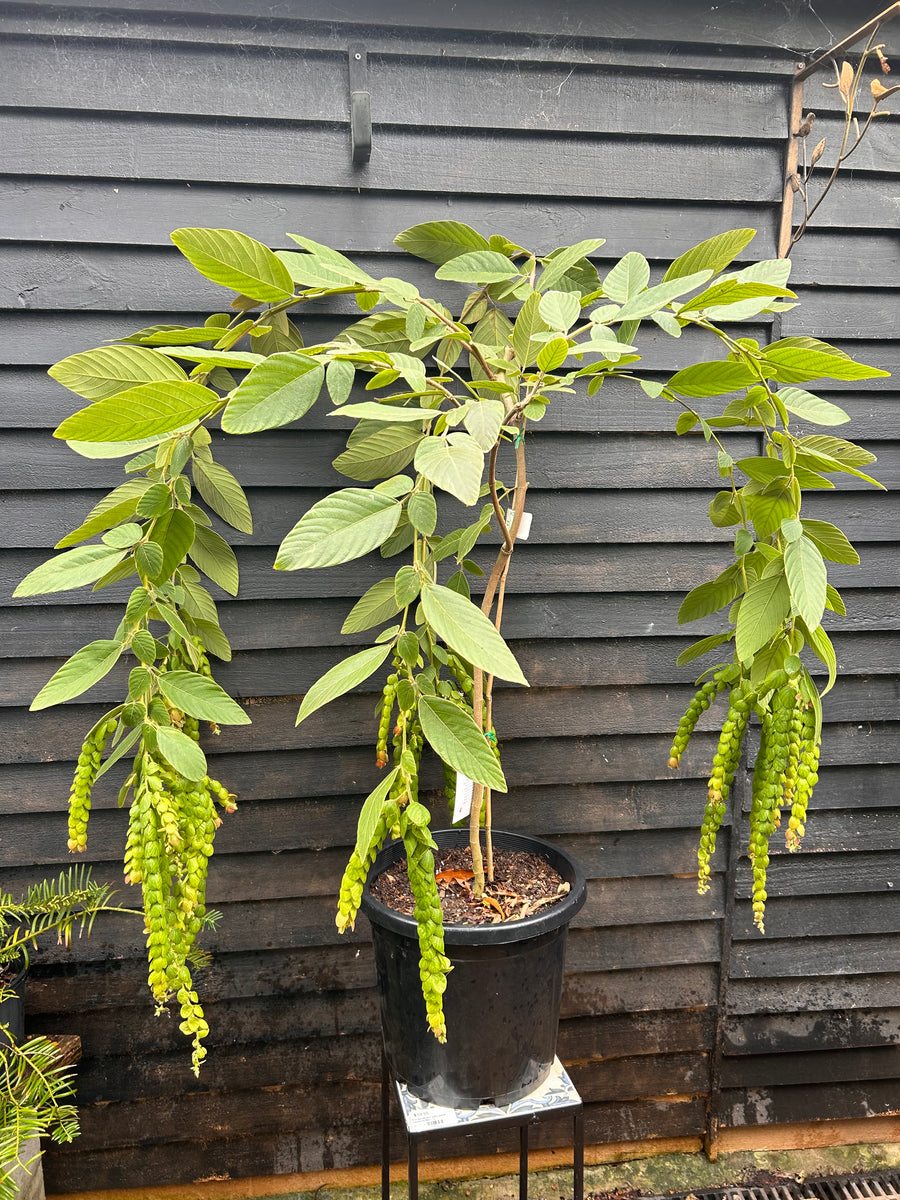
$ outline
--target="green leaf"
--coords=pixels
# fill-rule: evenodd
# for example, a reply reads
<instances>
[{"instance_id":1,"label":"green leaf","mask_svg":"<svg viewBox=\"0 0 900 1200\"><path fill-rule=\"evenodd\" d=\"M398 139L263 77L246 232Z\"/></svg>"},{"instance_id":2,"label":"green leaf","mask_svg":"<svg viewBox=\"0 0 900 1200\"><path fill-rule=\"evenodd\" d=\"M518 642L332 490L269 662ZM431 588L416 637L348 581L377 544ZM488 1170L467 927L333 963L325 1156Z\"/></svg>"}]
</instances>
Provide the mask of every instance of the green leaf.
<instances>
[{"instance_id":1,"label":"green leaf","mask_svg":"<svg viewBox=\"0 0 900 1200\"><path fill-rule=\"evenodd\" d=\"M526 299L516 318L511 340L518 362L523 369L528 367L534 360L543 343L535 340L535 335L549 332L549 327L541 316L540 307L545 298L534 292ZM551 296L561 295L562 293L551 292Z\"/></svg>"},{"instance_id":2,"label":"green leaf","mask_svg":"<svg viewBox=\"0 0 900 1200\"><path fill-rule=\"evenodd\" d=\"M484 284L504 281L518 274L518 269L514 263L504 255L490 250L478 250L465 253L444 262L435 273L437 279Z\"/></svg>"},{"instance_id":3,"label":"green leaf","mask_svg":"<svg viewBox=\"0 0 900 1200\"><path fill-rule=\"evenodd\" d=\"M208 413L221 402L219 396L212 390L195 383L163 381L143 384L99 401L65 419L53 434L56 438L92 442L119 442L140 440L172 432Z\"/></svg>"},{"instance_id":4,"label":"green leaf","mask_svg":"<svg viewBox=\"0 0 900 1200\"><path fill-rule=\"evenodd\" d=\"M169 487L162 483L155 483L147 488L138 503L136 511L138 516L145 518L156 518L171 508L173 504L173 494Z\"/></svg>"},{"instance_id":5,"label":"green leaf","mask_svg":"<svg viewBox=\"0 0 900 1200\"><path fill-rule=\"evenodd\" d=\"M734 551L736 556L740 557L752 551L754 544L754 540L752 535L748 530L741 528L736 534L734 544Z\"/></svg>"},{"instance_id":6,"label":"green leaf","mask_svg":"<svg viewBox=\"0 0 900 1200\"><path fill-rule=\"evenodd\" d=\"M349 278L361 283L371 281L371 277L343 254L326 245L300 234L288 233L287 236L297 243L321 262L341 271Z\"/></svg>"},{"instance_id":7,"label":"green leaf","mask_svg":"<svg viewBox=\"0 0 900 1200\"><path fill-rule=\"evenodd\" d=\"M825 609L827 574L822 554L812 540L802 536L796 540L787 542L784 551L785 573L795 609L810 629L816 628L820 623Z\"/></svg>"},{"instance_id":8,"label":"green leaf","mask_svg":"<svg viewBox=\"0 0 900 1200\"><path fill-rule=\"evenodd\" d=\"M30 706L30 711L37 711L79 696L108 674L120 657L124 647L120 642L112 640L97 640L79 650L67 660L43 687Z\"/></svg>"},{"instance_id":9,"label":"green leaf","mask_svg":"<svg viewBox=\"0 0 900 1200\"><path fill-rule=\"evenodd\" d=\"M346 260L347 266L330 262L314 254L288 251L276 251L276 256L287 268L294 283L299 284L302 289L345 289L357 284L367 285L376 283L372 277L358 267Z\"/></svg>"},{"instance_id":10,"label":"green leaf","mask_svg":"<svg viewBox=\"0 0 900 1200\"><path fill-rule=\"evenodd\" d=\"M179 730L169 727L160 727L155 730L155 734L158 750L175 771L186 779L197 782L201 781L207 776L207 763L203 751L190 737Z\"/></svg>"},{"instance_id":11,"label":"green leaf","mask_svg":"<svg viewBox=\"0 0 900 1200\"><path fill-rule=\"evenodd\" d=\"M727 393L750 386L758 380L750 368L741 363L721 361L713 361L695 364L678 372L667 382L670 389L684 396L705 397Z\"/></svg>"},{"instance_id":12,"label":"green leaf","mask_svg":"<svg viewBox=\"0 0 900 1200\"><path fill-rule=\"evenodd\" d=\"M762 648L777 631L790 613L790 593L787 580L783 573L773 573L754 582L743 597L737 619L735 639L736 654L742 663L749 664L757 651Z\"/></svg>"},{"instance_id":13,"label":"green leaf","mask_svg":"<svg viewBox=\"0 0 900 1200\"><path fill-rule=\"evenodd\" d=\"M225 591L233 596L237 595L239 584L239 576L237 560L233 550L223 538L212 530L196 525L195 536L189 551L190 557L198 568Z\"/></svg>"},{"instance_id":14,"label":"green leaf","mask_svg":"<svg viewBox=\"0 0 900 1200\"><path fill-rule=\"evenodd\" d=\"M537 290L543 293L556 287L571 268L604 244L604 239L591 238L583 240L570 246L563 247L544 257L541 273L537 283Z\"/></svg>"},{"instance_id":15,"label":"green leaf","mask_svg":"<svg viewBox=\"0 0 900 1200\"><path fill-rule=\"evenodd\" d=\"M818 548L824 558L837 563L858 565L860 561L858 553L840 529L831 523L818 520L802 519L801 523L805 534Z\"/></svg>"},{"instance_id":16,"label":"green leaf","mask_svg":"<svg viewBox=\"0 0 900 1200\"><path fill-rule=\"evenodd\" d=\"M358 821L355 851L361 862L365 862L372 851L375 835L382 809L398 776L400 770L399 766L392 769L367 798L362 807Z\"/></svg>"},{"instance_id":17,"label":"green leaf","mask_svg":"<svg viewBox=\"0 0 900 1200\"><path fill-rule=\"evenodd\" d=\"M488 241L468 225L454 221L436 221L416 225L398 234L394 240L395 245L420 258L441 265L469 251L484 251L489 249Z\"/></svg>"},{"instance_id":18,"label":"green leaf","mask_svg":"<svg viewBox=\"0 0 900 1200\"><path fill-rule=\"evenodd\" d=\"M847 612L843 599L838 591L829 583L826 587L826 607L841 616L846 616Z\"/></svg>"},{"instance_id":19,"label":"green leaf","mask_svg":"<svg viewBox=\"0 0 900 1200\"><path fill-rule=\"evenodd\" d=\"M508 344L515 328L502 311L492 307L479 321L472 333L472 340L489 356L493 354L499 356ZM471 376L474 381L484 380L486 376L484 369L474 355L470 353L469 358Z\"/></svg>"},{"instance_id":20,"label":"green leaf","mask_svg":"<svg viewBox=\"0 0 900 1200\"><path fill-rule=\"evenodd\" d=\"M749 516L755 528L758 537L764 538L778 531L784 518L796 515L796 508L790 484L787 479L765 484L753 481L744 486L742 493Z\"/></svg>"},{"instance_id":21,"label":"green leaf","mask_svg":"<svg viewBox=\"0 0 900 1200\"><path fill-rule=\"evenodd\" d=\"M159 545L162 551L161 565L152 577L155 582L162 582L169 579L191 549L197 532L203 527L195 526L191 517L181 510L173 509L163 515L155 521L149 536L149 540Z\"/></svg>"},{"instance_id":22,"label":"green leaf","mask_svg":"<svg viewBox=\"0 0 900 1200\"><path fill-rule=\"evenodd\" d=\"M265 361L265 356L245 351L240 352L212 349L189 345L160 347L159 352L200 364L205 368L221 367L233 370L248 370Z\"/></svg>"},{"instance_id":23,"label":"green leaf","mask_svg":"<svg viewBox=\"0 0 900 1200\"><path fill-rule=\"evenodd\" d=\"M324 368L312 358L299 352L274 354L252 370L234 392L222 415L222 429L229 433L244 434L282 426L302 417L317 399L324 380Z\"/></svg>"},{"instance_id":24,"label":"green leaf","mask_svg":"<svg viewBox=\"0 0 900 1200\"><path fill-rule=\"evenodd\" d=\"M293 285L289 271L270 249L243 233L224 229L210 229L190 227L178 229L171 234L172 241L198 271L207 278L236 292L266 303L276 303L293 295Z\"/></svg>"},{"instance_id":25,"label":"green leaf","mask_svg":"<svg viewBox=\"0 0 900 1200\"><path fill-rule=\"evenodd\" d=\"M787 542L795 542L802 538L804 530L802 522L798 518L790 517L782 520L781 527L781 531Z\"/></svg>"},{"instance_id":26,"label":"green leaf","mask_svg":"<svg viewBox=\"0 0 900 1200\"><path fill-rule=\"evenodd\" d=\"M339 471L353 479L364 482L391 476L400 471L413 460L417 447L425 435L420 428L407 424L387 426L370 422L360 422L349 438L347 449L333 461L333 466Z\"/></svg>"},{"instance_id":27,"label":"green leaf","mask_svg":"<svg viewBox=\"0 0 900 1200\"><path fill-rule=\"evenodd\" d=\"M128 752L143 733L143 722L129 732L104 761L94 777L96 782Z\"/></svg>"},{"instance_id":28,"label":"green leaf","mask_svg":"<svg viewBox=\"0 0 900 1200\"><path fill-rule=\"evenodd\" d=\"M141 525L134 523L129 523L115 527L103 534L101 540L106 545L121 549L129 549L143 536L144 530Z\"/></svg>"},{"instance_id":29,"label":"green leaf","mask_svg":"<svg viewBox=\"0 0 900 1200\"><path fill-rule=\"evenodd\" d=\"M135 513L140 499L150 486L149 479L128 481L118 486L91 509L83 523L57 543L55 549L64 549L115 526Z\"/></svg>"},{"instance_id":30,"label":"green leaf","mask_svg":"<svg viewBox=\"0 0 900 1200\"><path fill-rule=\"evenodd\" d=\"M776 343L766 348L761 365L769 375L783 382L794 383L821 378L841 380L854 380L890 376L889 372L857 363L846 356Z\"/></svg>"},{"instance_id":31,"label":"green leaf","mask_svg":"<svg viewBox=\"0 0 900 1200\"><path fill-rule=\"evenodd\" d=\"M717 647L730 640L732 635L728 633L718 633L699 640L678 655L676 662L678 666L683 665L705 654L712 649Z\"/></svg>"},{"instance_id":32,"label":"green leaf","mask_svg":"<svg viewBox=\"0 0 900 1200\"><path fill-rule=\"evenodd\" d=\"M850 416L841 408L802 389L789 387L780 389L777 394L779 399L789 411L800 417L819 425L828 426L839 425L850 421Z\"/></svg>"},{"instance_id":33,"label":"green leaf","mask_svg":"<svg viewBox=\"0 0 900 1200\"><path fill-rule=\"evenodd\" d=\"M75 354L60 361L49 369L50 376L74 393L93 402L101 400L144 383L171 381L186 381L187 376L180 366L155 350L134 346L109 346Z\"/></svg>"},{"instance_id":34,"label":"green leaf","mask_svg":"<svg viewBox=\"0 0 900 1200\"><path fill-rule=\"evenodd\" d=\"M345 359L334 359L328 365L325 372L325 381L329 396L333 404L340 405L344 403L351 393L355 378L355 368L353 363Z\"/></svg>"},{"instance_id":35,"label":"green leaf","mask_svg":"<svg viewBox=\"0 0 900 1200\"><path fill-rule=\"evenodd\" d=\"M643 291L649 285L650 273L649 264L644 256L634 251L625 255L609 272L604 279L602 284L604 295L611 300L619 304L623 304Z\"/></svg>"},{"instance_id":36,"label":"green leaf","mask_svg":"<svg viewBox=\"0 0 900 1200\"><path fill-rule=\"evenodd\" d=\"M484 464L484 451L470 435L465 433L453 433L442 437L430 436L421 441L416 450L414 461L415 468L435 485L457 497L463 504L470 505L475 504L479 497Z\"/></svg>"},{"instance_id":37,"label":"green leaf","mask_svg":"<svg viewBox=\"0 0 900 1200\"><path fill-rule=\"evenodd\" d=\"M713 308L729 319L729 311L733 306L749 300L762 299L766 303L773 298L781 296L794 297L794 293L783 287L759 282L741 282L735 279L719 280L699 295L692 298L678 309L680 314L703 310L707 310L707 316Z\"/></svg>"},{"instance_id":38,"label":"green leaf","mask_svg":"<svg viewBox=\"0 0 900 1200\"><path fill-rule=\"evenodd\" d=\"M737 524L744 519L742 509L736 501L731 491L722 490L718 492L709 505L709 519L716 528L723 528Z\"/></svg>"},{"instance_id":39,"label":"green leaf","mask_svg":"<svg viewBox=\"0 0 900 1200\"><path fill-rule=\"evenodd\" d=\"M378 492L348 487L333 493L317 503L304 515L283 540L275 562L275 569L282 570L325 567L353 560L380 546L395 529L403 507L394 498Z\"/></svg>"},{"instance_id":40,"label":"green leaf","mask_svg":"<svg viewBox=\"0 0 900 1200\"><path fill-rule=\"evenodd\" d=\"M483 451L490 451L498 439L505 417L506 410L503 401L486 399L485 400L472 402L467 405L463 421L466 429Z\"/></svg>"},{"instance_id":41,"label":"green leaf","mask_svg":"<svg viewBox=\"0 0 900 1200\"><path fill-rule=\"evenodd\" d=\"M444 763L475 781L499 792L507 792L507 786L501 767L471 715L452 701L435 696L421 696L419 703L419 717L425 737Z\"/></svg>"},{"instance_id":42,"label":"green leaf","mask_svg":"<svg viewBox=\"0 0 900 1200\"><path fill-rule=\"evenodd\" d=\"M71 589L95 582L126 557L127 550L103 545L88 545L67 551L50 559L28 574L15 589L13 596L17 598L52 593Z\"/></svg>"},{"instance_id":43,"label":"green leaf","mask_svg":"<svg viewBox=\"0 0 900 1200\"><path fill-rule=\"evenodd\" d=\"M228 640L218 623L185 615L186 624L200 639L206 650L223 661L230 662L232 658L232 650Z\"/></svg>"},{"instance_id":44,"label":"green leaf","mask_svg":"<svg viewBox=\"0 0 900 1200\"><path fill-rule=\"evenodd\" d=\"M187 670L162 672L158 678L159 689L168 702L178 709L194 717L220 724L243 725L252 723L250 717L220 686L211 679Z\"/></svg>"},{"instance_id":45,"label":"green leaf","mask_svg":"<svg viewBox=\"0 0 900 1200\"><path fill-rule=\"evenodd\" d=\"M704 271L659 284L631 298L624 304L615 320L622 322L642 319L653 314L677 297L701 285L710 277L709 272Z\"/></svg>"},{"instance_id":46,"label":"green leaf","mask_svg":"<svg viewBox=\"0 0 900 1200\"><path fill-rule=\"evenodd\" d=\"M804 627L803 632L810 647L816 655L828 669L828 682L821 696L826 695L832 688L836 680L836 673L837 669L836 654L832 643L827 633L821 627L812 629Z\"/></svg>"},{"instance_id":47,"label":"green leaf","mask_svg":"<svg viewBox=\"0 0 900 1200\"><path fill-rule=\"evenodd\" d=\"M350 634L364 631L387 620L401 610L401 606L397 604L393 577L382 580L371 586L356 603L350 611L341 629L342 634Z\"/></svg>"},{"instance_id":48,"label":"green leaf","mask_svg":"<svg viewBox=\"0 0 900 1200\"><path fill-rule=\"evenodd\" d=\"M194 483L202 498L213 510L219 516L234 528L248 534L253 532L252 518L246 495L235 477L228 469L212 460L194 459L192 470Z\"/></svg>"},{"instance_id":49,"label":"green leaf","mask_svg":"<svg viewBox=\"0 0 900 1200\"><path fill-rule=\"evenodd\" d=\"M876 455L856 444L845 439L823 434L806 436L798 440L798 445L811 453L824 455L847 466L861 467L873 462L877 461Z\"/></svg>"},{"instance_id":50,"label":"green leaf","mask_svg":"<svg viewBox=\"0 0 900 1200\"><path fill-rule=\"evenodd\" d=\"M666 271L664 281L682 277L701 270L710 270L715 274L722 270L742 251L755 235L756 231L748 227L724 232L703 241L677 258Z\"/></svg>"},{"instance_id":51,"label":"green leaf","mask_svg":"<svg viewBox=\"0 0 900 1200\"><path fill-rule=\"evenodd\" d=\"M495 676L527 686L527 681L513 655L492 622L472 603L450 589L436 584L424 583L421 594L424 617L447 646L474 665Z\"/></svg>"},{"instance_id":52,"label":"green leaf","mask_svg":"<svg viewBox=\"0 0 900 1200\"><path fill-rule=\"evenodd\" d=\"M137 547L135 551L135 560L137 568L141 575L152 581L159 578L163 563L163 548L155 542L151 541Z\"/></svg>"},{"instance_id":53,"label":"green leaf","mask_svg":"<svg viewBox=\"0 0 900 1200\"><path fill-rule=\"evenodd\" d=\"M558 337L545 344L537 356L537 367L544 372L553 372L564 363L569 353L569 344L566 338Z\"/></svg>"},{"instance_id":54,"label":"green leaf","mask_svg":"<svg viewBox=\"0 0 900 1200\"><path fill-rule=\"evenodd\" d=\"M413 406L394 405L373 400L344 405L330 412L329 416L379 421L389 423L411 423L434 419L439 415L438 410L421 408Z\"/></svg>"},{"instance_id":55,"label":"green leaf","mask_svg":"<svg viewBox=\"0 0 900 1200\"><path fill-rule=\"evenodd\" d=\"M400 609L408 607L419 595L421 586L421 576L414 566L407 565L400 568L395 576L394 587L395 600ZM415 634L404 634L403 636L415 639Z\"/></svg>"},{"instance_id":56,"label":"green leaf","mask_svg":"<svg viewBox=\"0 0 900 1200\"><path fill-rule=\"evenodd\" d=\"M679 609L677 619L680 625L712 614L730 603L740 594L742 587L742 578L739 564L733 563L714 580L698 585L687 594Z\"/></svg>"},{"instance_id":57,"label":"green leaf","mask_svg":"<svg viewBox=\"0 0 900 1200\"><path fill-rule=\"evenodd\" d=\"M381 666L392 650L391 643L367 648L338 663L317 680L305 695L300 707L295 724L298 725L315 711L359 685Z\"/></svg>"},{"instance_id":58,"label":"green leaf","mask_svg":"<svg viewBox=\"0 0 900 1200\"><path fill-rule=\"evenodd\" d=\"M415 529L426 537L430 537L435 531L437 520L437 508L434 496L428 492L417 491L412 494L407 502L407 511L409 519Z\"/></svg>"}]
</instances>

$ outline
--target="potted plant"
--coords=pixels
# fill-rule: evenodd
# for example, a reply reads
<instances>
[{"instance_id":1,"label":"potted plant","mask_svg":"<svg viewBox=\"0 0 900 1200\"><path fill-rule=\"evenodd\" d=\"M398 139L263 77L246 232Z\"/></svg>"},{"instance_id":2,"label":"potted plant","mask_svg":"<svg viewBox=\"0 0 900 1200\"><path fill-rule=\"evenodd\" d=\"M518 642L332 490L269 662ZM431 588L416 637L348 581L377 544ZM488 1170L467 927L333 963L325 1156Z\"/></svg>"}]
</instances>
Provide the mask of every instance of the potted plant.
<instances>
[{"instance_id":1,"label":"potted plant","mask_svg":"<svg viewBox=\"0 0 900 1200\"><path fill-rule=\"evenodd\" d=\"M231 292L230 307L196 327L158 325L58 362L50 375L90 403L63 422L55 433L86 457L123 457L127 476L57 548L63 552L31 573L16 591L21 596L134 579L123 619L110 638L83 647L54 675L31 706L39 708L78 696L130 655L129 694L90 731L72 795L69 848L84 850L90 789L96 777L133 748L134 758L120 796L131 803L125 878L143 884L153 993L161 1003L174 994L199 1067L206 1027L190 974L190 952L203 919L203 885L216 825L215 802L231 811L234 797L207 774L198 723L244 723L250 718L212 679L207 656L231 656L205 576L232 596L238 589L237 559L206 510L241 531L253 528L241 484L214 457L210 425L236 436L284 426L303 417L324 391L336 428L352 423L346 449L333 463L351 482L314 504L284 537L276 570L323 568L369 555L405 556L359 598L342 625L344 634L371 631L371 644L332 667L304 695L297 722L381 672L387 676L378 708L376 762L386 773L365 801L339 899L338 926L352 927L376 853L392 833L407 861L422 1001L413 1020L445 1039L444 993L452 988L428 808L418 798L420 755L428 743L444 764L449 789L472 787L468 829L472 899L492 906L492 795L507 790L494 729L494 680L524 686L526 678L499 630L512 554L526 532L528 430L578 387L593 397L609 376L632 380L650 404L673 403L678 435L699 433L715 455L723 486L709 508L715 526L735 528L732 559L716 579L698 584L681 605L680 621L724 611L721 632L695 642L681 662L717 652L676 735L669 764L676 768L694 723L719 693L728 694L728 712L711 774L700 848L701 889L751 713L763 724L751 819L755 910L762 927L767 842L783 804L792 805L788 840L800 838L821 734L821 701L809 668L811 651L835 678L835 654L820 621L826 608L842 613L843 601L826 579L826 562L857 562L854 550L836 526L801 515L804 489L832 487L829 475L844 472L876 483L862 470L874 457L845 439L803 428L841 425L847 414L802 386L817 378L856 380L885 374L812 337L786 337L761 346L730 323L794 307L786 260L731 267L754 235L750 228L719 234L678 257L655 284L645 257L631 251L601 276L591 260L601 238L538 253L450 220L415 225L395 238L398 246L436 266L437 301L403 278L374 278L346 256L303 235L290 235L300 249L275 252L236 230L183 228L171 238L198 272ZM638 345L644 322L674 338L692 326L719 340L722 357L689 365L664 382L641 373ZM355 304L362 314L324 340L307 345L289 313L321 300ZM727 429L757 430L766 453L734 461L720 435ZM485 571L473 555L488 532L499 545ZM573 868L563 867L570 914L582 887ZM507 941L513 921L487 926ZM484 577L480 599L472 601L469 583ZM484 998L466 1022L484 1022Z\"/></svg>"},{"instance_id":2,"label":"potted plant","mask_svg":"<svg viewBox=\"0 0 900 1200\"><path fill-rule=\"evenodd\" d=\"M81 865L61 874L57 880L45 880L32 886L18 899L0 889L0 1200L13 1200L40 1155L39 1138L49 1136L57 1142L70 1142L78 1133L77 1112L70 1102L75 1090L70 1069L60 1062L56 1044L47 1037L24 1038L24 1006L28 951L43 934L54 933L67 946L76 927L79 934L90 931L97 914L102 911L128 911L112 904L110 887L92 882L90 871Z\"/></svg>"}]
</instances>

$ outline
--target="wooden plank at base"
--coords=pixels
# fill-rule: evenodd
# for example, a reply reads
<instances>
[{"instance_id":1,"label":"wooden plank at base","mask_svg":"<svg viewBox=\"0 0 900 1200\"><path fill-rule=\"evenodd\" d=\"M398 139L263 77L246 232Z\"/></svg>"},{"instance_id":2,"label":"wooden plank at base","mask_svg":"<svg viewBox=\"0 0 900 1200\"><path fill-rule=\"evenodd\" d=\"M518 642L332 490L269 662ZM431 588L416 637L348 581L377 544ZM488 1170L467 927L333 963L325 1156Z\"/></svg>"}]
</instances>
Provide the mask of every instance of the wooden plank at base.
<instances>
[{"instance_id":1,"label":"wooden plank at base","mask_svg":"<svg viewBox=\"0 0 900 1200\"><path fill-rule=\"evenodd\" d=\"M327 1172L320 1185L326 1187L334 1169L377 1162L380 1156L380 1125L358 1123L310 1129L295 1126L280 1132L234 1133L220 1140L149 1143L143 1146L91 1151L53 1148L46 1164L48 1185L53 1192L66 1193L65 1200L80 1200L82 1194L75 1189L102 1185L116 1190L116 1196L94 1192L84 1194L83 1200L119 1200L142 1179L171 1182L216 1176L225 1180L241 1176L276 1175L280 1184L289 1187L294 1172ZM587 1161L603 1161L610 1145L615 1146L614 1157L622 1155L623 1143L665 1148L698 1149L704 1109L703 1101L689 1096L619 1105L601 1104L586 1106L585 1132L588 1143L598 1147ZM441 1179L455 1173L446 1159L471 1164L471 1152L488 1154L498 1170L509 1170L518 1153L506 1165L500 1155L509 1152L516 1133L484 1130L461 1147L459 1139L431 1139L421 1147L422 1179L435 1158L442 1167ZM533 1129L531 1165L538 1165L543 1146L571 1147L571 1122L566 1119L556 1123L543 1122ZM391 1158L400 1159L406 1151L396 1124L392 1131ZM149 1200L155 1190L152 1184L130 1193L135 1200ZM181 1186L169 1192L169 1200L187 1200L188 1192ZM229 1195L244 1200L248 1190L234 1190ZM202 1183L198 1200L211 1185Z\"/></svg>"}]
</instances>

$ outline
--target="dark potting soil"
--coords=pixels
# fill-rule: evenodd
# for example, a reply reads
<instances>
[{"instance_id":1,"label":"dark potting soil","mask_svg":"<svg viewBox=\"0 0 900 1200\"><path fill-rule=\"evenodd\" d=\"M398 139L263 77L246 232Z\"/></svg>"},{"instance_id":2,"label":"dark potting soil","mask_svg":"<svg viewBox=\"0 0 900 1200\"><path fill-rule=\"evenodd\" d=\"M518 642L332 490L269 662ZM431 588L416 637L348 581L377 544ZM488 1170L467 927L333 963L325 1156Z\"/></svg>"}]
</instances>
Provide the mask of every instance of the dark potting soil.
<instances>
[{"instance_id":1,"label":"dark potting soil","mask_svg":"<svg viewBox=\"0 0 900 1200\"><path fill-rule=\"evenodd\" d=\"M522 851L494 847L494 882L487 885L484 900L476 900L472 893L472 856L468 846L437 849L434 853L436 878L445 923L475 925L497 923L519 919L544 910L562 899L571 889L554 868L538 856ZM387 907L408 916L414 914L414 903L407 872L407 859L402 859L379 876L372 885L372 895Z\"/></svg>"}]
</instances>

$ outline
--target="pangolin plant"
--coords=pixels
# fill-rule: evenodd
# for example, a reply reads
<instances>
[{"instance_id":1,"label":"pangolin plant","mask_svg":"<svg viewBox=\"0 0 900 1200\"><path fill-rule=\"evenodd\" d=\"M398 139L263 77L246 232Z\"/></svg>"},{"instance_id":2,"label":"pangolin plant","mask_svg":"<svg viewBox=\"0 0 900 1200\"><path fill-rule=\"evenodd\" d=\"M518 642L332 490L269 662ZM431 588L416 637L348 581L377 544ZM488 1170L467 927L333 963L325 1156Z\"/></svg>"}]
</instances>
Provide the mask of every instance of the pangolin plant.
<instances>
[{"instance_id":1,"label":"pangolin plant","mask_svg":"<svg viewBox=\"0 0 900 1200\"><path fill-rule=\"evenodd\" d=\"M354 483L328 493L299 518L277 551L276 570L324 568L375 552L404 561L361 595L342 624L345 635L373 630L371 645L344 658L306 691L297 722L386 669L375 759L387 772L365 801L339 898L338 926L353 926L368 864L390 833L406 843L419 923L423 989L431 1029L443 1040L442 996L447 971L427 809L418 799L419 760L426 741L442 760L451 789L459 776L475 783L469 820L477 896L490 876L490 796L507 790L491 716L493 680L527 683L499 630L511 559L526 507L528 427L582 388L593 398L608 377L632 380L649 405L667 401L677 407L676 434L699 432L716 456L722 486L708 510L716 528L734 527L733 558L717 578L698 584L681 605L680 622L722 614L721 631L694 643L679 662L718 653L677 733L669 765L676 766L698 715L720 691L729 693L729 710L712 770L700 850L701 888L751 712L763 725L751 816L756 910L762 922L767 841L783 804L793 805L789 842L800 837L821 734L821 701L803 648L822 661L833 684L836 656L821 623L825 608L843 614L842 599L826 579L826 562L856 563L857 553L834 524L800 515L804 491L831 487L835 472L875 482L861 470L874 456L847 440L805 428L840 426L847 414L801 386L815 379L855 381L885 374L812 337L786 337L762 346L732 323L792 307L786 260L728 269L754 235L748 228L719 234L681 255L654 284L646 257L631 251L601 277L590 258L603 243L595 237L541 254L451 220L417 225L396 237L397 246L435 265L439 299L429 299L407 279L374 277L346 256L303 235L290 235L300 250L274 252L242 232L182 227L171 239L196 270L231 293L201 327L155 326L56 363L50 374L90 404L64 420L55 433L85 457L124 457L127 478L17 588L18 597L135 580L119 627L71 656L31 705L38 710L83 694L123 659L132 663L126 696L90 730L72 789L69 849L84 851L91 787L107 768L133 751L119 800L130 805L125 878L143 887L152 993L160 1005L175 996L199 1066L206 1026L191 975L191 953L204 916L204 882L220 805L233 809L233 794L208 776L198 724L246 723L250 718L210 675L207 656L231 657L206 579L233 596L239 588L236 556L209 516L250 533L251 515L241 484L215 457L226 435L247 435L302 419L324 389L336 428L352 423L346 449L333 465ZM721 358L695 362L663 382L639 372L641 327L677 338L687 326L719 342ZM315 344L305 344L289 313L324 299L355 303L364 314ZM500 543L476 604L468 580L485 574L471 555L488 532ZM761 453L735 461L721 437L726 430L757 431ZM476 510L459 528L457 502Z\"/></svg>"}]
</instances>

